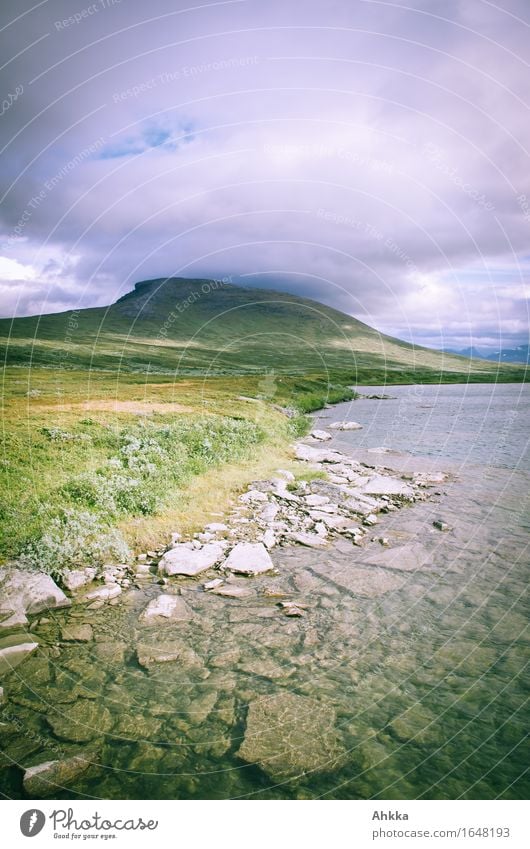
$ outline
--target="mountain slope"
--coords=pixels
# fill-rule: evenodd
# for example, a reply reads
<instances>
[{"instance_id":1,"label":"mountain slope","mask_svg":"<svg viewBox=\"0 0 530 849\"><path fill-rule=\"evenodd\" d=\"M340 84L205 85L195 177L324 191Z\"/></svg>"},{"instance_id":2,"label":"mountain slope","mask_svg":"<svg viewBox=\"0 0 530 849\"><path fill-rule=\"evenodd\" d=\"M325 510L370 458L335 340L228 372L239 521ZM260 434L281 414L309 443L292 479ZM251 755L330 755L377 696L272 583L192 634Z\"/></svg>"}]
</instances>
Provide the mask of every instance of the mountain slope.
<instances>
[{"instance_id":1,"label":"mountain slope","mask_svg":"<svg viewBox=\"0 0 530 849\"><path fill-rule=\"evenodd\" d=\"M337 372L348 374L353 380L368 369L380 372L429 370L433 372L495 374L496 366L471 361L454 355L413 346L382 334L350 316L312 300L269 290L240 287L210 280L166 278L139 282L132 291L110 306L42 316L0 321L0 338L6 363L134 371L218 374L223 373L260 373L272 370L294 374Z\"/></svg>"}]
</instances>

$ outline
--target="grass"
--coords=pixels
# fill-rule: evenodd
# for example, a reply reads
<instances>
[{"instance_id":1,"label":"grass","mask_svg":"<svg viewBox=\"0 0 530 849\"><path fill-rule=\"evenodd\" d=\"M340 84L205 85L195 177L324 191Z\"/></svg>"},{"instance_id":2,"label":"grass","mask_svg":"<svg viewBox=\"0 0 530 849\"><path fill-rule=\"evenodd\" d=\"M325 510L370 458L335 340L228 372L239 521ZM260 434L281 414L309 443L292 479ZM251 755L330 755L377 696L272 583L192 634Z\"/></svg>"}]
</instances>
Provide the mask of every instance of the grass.
<instances>
[{"instance_id":1,"label":"grass","mask_svg":"<svg viewBox=\"0 0 530 849\"><path fill-rule=\"evenodd\" d=\"M118 381L112 375L67 371L7 369L4 374L2 422L3 449L0 464L0 508L3 518L0 540L0 558L18 557L33 567L59 576L65 568L127 558L131 549L141 550L165 542L173 530L190 531L202 526L213 512L223 512L249 477L271 473L280 463L290 465L288 447L293 438L307 429L307 420L301 413L290 419L260 396L259 380L238 378L153 382L130 375ZM324 383L315 379L301 385L300 389L324 389ZM285 404L293 401L285 385L277 399ZM169 413L149 412L150 403L169 407ZM189 412L173 413L174 406L186 408ZM142 413L129 412L137 402ZM108 402L118 402L116 412ZM241 394L250 400L236 401Z\"/></svg>"}]
</instances>

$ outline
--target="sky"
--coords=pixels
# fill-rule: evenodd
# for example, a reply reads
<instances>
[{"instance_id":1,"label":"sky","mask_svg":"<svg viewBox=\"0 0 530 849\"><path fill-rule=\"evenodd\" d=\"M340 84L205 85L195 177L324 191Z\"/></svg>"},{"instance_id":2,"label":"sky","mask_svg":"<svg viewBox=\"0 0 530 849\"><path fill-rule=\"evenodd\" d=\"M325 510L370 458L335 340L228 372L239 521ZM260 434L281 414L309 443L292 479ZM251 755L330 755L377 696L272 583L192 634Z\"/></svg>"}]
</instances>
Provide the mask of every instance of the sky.
<instances>
[{"instance_id":1,"label":"sky","mask_svg":"<svg viewBox=\"0 0 530 849\"><path fill-rule=\"evenodd\" d=\"M530 54L530 4L525 0L230 0L224 2L101 0L3 0L0 20L1 94L0 316L39 314L112 303L141 280L167 276L228 278L235 283L285 290L330 304L393 336L433 347L498 349L528 343L530 268L529 68Z\"/></svg>"}]
</instances>

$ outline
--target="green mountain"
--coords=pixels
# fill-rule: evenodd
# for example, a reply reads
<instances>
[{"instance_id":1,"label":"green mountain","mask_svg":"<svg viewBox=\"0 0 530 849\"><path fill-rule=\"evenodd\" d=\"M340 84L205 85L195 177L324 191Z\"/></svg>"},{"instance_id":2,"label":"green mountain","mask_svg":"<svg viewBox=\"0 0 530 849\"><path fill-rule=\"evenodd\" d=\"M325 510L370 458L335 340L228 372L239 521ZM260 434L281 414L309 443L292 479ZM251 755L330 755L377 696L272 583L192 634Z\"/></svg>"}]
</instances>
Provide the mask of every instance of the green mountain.
<instances>
[{"instance_id":1,"label":"green mountain","mask_svg":"<svg viewBox=\"0 0 530 849\"><path fill-rule=\"evenodd\" d=\"M175 278L164 278L137 283L134 290L107 307L92 308L34 317L0 320L0 343L6 364L72 368L136 371L164 374L248 374L272 371L294 374L339 374L351 381L360 381L396 373L441 375L453 380L464 373L474 379L492 379L498 372L497 365L474 361L451 354L414 346L382 334L352 317L315 301L276 291L242 287L211 280ZM502 378L516 380L520 370L506 366Z\"/></svg>"}]
</instances>

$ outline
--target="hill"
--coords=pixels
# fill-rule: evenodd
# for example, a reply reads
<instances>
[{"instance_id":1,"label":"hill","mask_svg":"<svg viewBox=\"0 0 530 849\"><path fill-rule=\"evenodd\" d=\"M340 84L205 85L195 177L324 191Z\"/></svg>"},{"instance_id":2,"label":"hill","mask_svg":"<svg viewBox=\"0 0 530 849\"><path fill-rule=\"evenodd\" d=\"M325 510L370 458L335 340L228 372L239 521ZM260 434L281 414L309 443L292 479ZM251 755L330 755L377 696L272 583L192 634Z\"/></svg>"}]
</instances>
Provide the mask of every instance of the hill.
<instances>
[{"instance_id":1,"label":"hill","mask_svg":"<svg viewBox=\"0 0 530 849\"><path fill-rule=\"evenodd\" d=\"M457 379L457 375L491 380L498 376L498 366L412 345L384 335L352 317L315 301L272 290L240 287L214 280L163 278L137 283L133 290L108 307L91 308L48 315L0 321L0 343L6 364L180 375L260 374L272 371L292 374L333 373L350 382L378 380L403 381L432 378ZM521 371L507 366L501 378L518 380Z\"/></svg>"}]
</instances>

